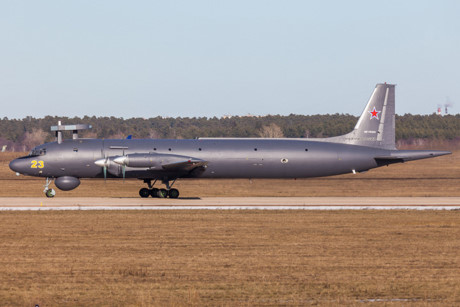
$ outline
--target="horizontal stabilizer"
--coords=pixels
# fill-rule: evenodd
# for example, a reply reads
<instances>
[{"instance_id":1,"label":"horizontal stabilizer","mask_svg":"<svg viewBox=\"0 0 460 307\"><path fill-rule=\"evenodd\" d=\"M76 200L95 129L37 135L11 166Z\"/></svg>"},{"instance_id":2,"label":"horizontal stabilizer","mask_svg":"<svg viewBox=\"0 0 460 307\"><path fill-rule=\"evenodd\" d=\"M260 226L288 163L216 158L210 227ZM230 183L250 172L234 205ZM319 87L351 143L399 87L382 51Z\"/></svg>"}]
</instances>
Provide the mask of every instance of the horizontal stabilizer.
<instances>
[{"instance_id":1,"label":"horizontal stabilizer","mask_svg":"<svg viewBox=\"0 0 460 307\"><path fill-rule=\"evenodd\" d=\"M405 160L401 158L389 156L382 156L380 157L376 157L374 158L379 166L387 165L397 163L401 163L405 162Z\"/></svg>"},{"instance_id":2,"label":"horizontal stabilizer","mask_svg":"<svg viewBox=\"0 0 460 307\"><path fill-rule=\"evenodd\" d=\"M419 150L399 150L393 152L388 156L379 156L374 158L379 165L385 165L410 161L423 159L436 157L451 154L451 151L441 151Z\"/></svg>"}]
</instances>

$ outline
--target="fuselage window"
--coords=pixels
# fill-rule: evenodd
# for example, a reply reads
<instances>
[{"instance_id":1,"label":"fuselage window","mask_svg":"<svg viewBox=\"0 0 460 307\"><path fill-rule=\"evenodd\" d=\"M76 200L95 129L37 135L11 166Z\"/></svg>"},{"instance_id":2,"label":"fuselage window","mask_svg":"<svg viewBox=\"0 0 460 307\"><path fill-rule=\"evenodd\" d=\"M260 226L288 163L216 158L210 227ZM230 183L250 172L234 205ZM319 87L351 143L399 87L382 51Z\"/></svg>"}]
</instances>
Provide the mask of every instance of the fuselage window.
<instances>
[{"instance_id":1,"label":"fuselage window","mask_svg":"<svg viewBox=\"0 0 460 307\"><path fill-rule=\"evenodd\" d=\"M170 151L171 151L171 148L167 149Z\"/></svg>"},{"instance_id":2,"label":"fuselage window","mask_svg":"<svg viewBox=\"0 0 460 307\"><path fill-rule=\"evenodd\" d=\"M156 149L158 148L153 148L154 151L158 150Z\"/></svg>"},{"instance_id":3,"label":"fuselage window","mask_svg":"<svg viewBox=\"0 0 460 307\"><path fill-rule=\"evenodd\" d=\"M257 148L254 148L254 151L257 151Z\"/></svg>"},{"instance_id":4,"label":"fuselage window","mask_svg":"<svg viewBox=\"0 0 460 307\"><path fill-rule=\"evenodd\" d=\"M78 152L78 148L73 148L74 153L75 152Z\"/></svg>"},{"instance_id":5,"label":"fuselage window","mask_svg":"<svg viewBox=\"0 0 460 307\"><path fill-rule=\"evenodd\" d=\"M202 151L202 148L198 148L199 151Z\"/></svg>"},{"instance_id":6,"label":"fuselage window","mask_svg":"<svg viewBox=\"0 0 460 307\"><path fill-rule=\"evenodd\" d=\"M305 150L306 151L308 151L307 147Z\"/></svg>"}]
</instances>

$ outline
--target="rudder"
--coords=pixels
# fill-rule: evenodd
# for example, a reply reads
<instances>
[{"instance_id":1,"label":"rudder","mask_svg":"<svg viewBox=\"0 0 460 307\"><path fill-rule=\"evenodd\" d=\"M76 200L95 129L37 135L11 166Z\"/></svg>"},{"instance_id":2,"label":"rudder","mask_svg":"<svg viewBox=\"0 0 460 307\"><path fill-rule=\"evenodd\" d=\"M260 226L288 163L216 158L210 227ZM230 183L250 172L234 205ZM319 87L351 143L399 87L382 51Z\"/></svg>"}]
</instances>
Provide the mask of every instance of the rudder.
<instances>
[{"instance_id":1,"label":"rudder","mask_svg":"<svg viewBox=\"0 0 460 307\"><path fill-rule=\"evenodd\" d=\"M349 144L389 149L396 149L395 142L395 84L377 84L370 98L353 131L345 135L324 139L324 141Z\"/></svg>"}]
</instances>

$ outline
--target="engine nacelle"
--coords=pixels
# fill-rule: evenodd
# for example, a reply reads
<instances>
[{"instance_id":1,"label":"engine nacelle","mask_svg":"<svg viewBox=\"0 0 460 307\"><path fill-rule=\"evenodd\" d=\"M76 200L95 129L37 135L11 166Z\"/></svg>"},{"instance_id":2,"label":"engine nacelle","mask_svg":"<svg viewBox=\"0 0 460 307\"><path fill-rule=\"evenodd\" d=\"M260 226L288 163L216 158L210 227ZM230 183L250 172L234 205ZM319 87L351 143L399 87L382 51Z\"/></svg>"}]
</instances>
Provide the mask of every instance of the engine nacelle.
<instances>
[{"instance_id":1,"label":"engine nacelle","mask_svg":"<svg viewBox=\"0 0 460 307\"><path fill-rule=\"evenodd\" d=\"M121 165L125 165L129 167L157 167L161 166L162 158L166 157L164 156L166 155L158 154L138 154L134 153L136 154L127 154L129 155L119 157L114 159L114 162L119 164Z\"/></svg>"},{"instance_id":2,"label":"engine nacelle","mask_svg":"<svg viewBox=\"0 0 460 307\"><path fill-rule=\"evenodd\" d=\"M166 165L193 159L191 157L171 154L159 154L155 153L153 154L149 153L144 154L140 153L136 153L130 154L124 156L120 156L114 159L113 161L118 164L123 165L130 167L137 168L144 168L146 167L154 169L155 168L160 168L164 165Z\"/></svg>"},{"instance_id":3,"label":"engine nacelle","mask_svg":"<svg viewBox=\"0 0 460 307\"><path fill-rule=\"evenodd\" d=\"M76 188L80 185L80 181L78 178L69 176L64 176L56 178L54 182L57 188L61 189L59 190L67 191L72 190Z\"/></svg>"}]
</instances>

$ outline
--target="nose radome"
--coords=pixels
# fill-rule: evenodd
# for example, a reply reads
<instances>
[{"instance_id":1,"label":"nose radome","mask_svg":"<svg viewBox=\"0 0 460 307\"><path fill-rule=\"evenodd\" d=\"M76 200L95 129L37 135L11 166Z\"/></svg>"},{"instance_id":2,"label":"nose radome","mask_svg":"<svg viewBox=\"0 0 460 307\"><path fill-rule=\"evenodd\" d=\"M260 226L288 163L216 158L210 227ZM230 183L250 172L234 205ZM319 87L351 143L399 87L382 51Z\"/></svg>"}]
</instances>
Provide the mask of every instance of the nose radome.
<instances>
[{"instance_id":1,"label":"nose radome","mask_svg":"<svg viewBox=\"0 0 460 307\"><path fill-rule=\"evenodd\" d=\"M25 169L24 168L25 164L26 165L23 160L17 159L14 160L9 163L9 165L10 169L14 171L14 172L23 173Z\"/></svg>"}]
</instances>

